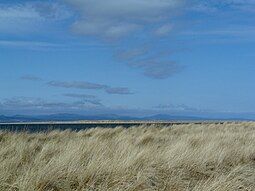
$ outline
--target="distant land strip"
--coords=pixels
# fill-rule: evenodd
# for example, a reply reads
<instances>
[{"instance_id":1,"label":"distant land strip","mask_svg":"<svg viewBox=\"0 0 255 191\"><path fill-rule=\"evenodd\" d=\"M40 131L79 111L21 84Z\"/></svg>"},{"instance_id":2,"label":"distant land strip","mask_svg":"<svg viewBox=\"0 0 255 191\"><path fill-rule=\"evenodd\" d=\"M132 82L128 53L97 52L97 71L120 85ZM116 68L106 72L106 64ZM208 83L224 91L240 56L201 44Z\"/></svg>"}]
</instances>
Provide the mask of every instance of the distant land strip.
<instances>
[{"instance_id":1,"label":"distant land strip","mask_svg":"<svg viewBox=\"0 0 255 191\"><path fill-rule=\"evenodd\" d=\"M93 121L86 120L82 121L54 121L34 122L1 122L0 125L8 125L6 124L13 125L35 125L39 124L48 125L59 125L70 124L74 125L76 124L80 125L85 124L83 125L92 124L96 124L100 125L105 124L109 124L119 125L126 124L145 125L155 124L168 125L173 125L192 124L214 124L233 123L233 122L240 123L237 121L230 121L218 120L198 121L128 121L108 120L102 120L98 121L98 120Z\"/></svg>"}]
</instances>

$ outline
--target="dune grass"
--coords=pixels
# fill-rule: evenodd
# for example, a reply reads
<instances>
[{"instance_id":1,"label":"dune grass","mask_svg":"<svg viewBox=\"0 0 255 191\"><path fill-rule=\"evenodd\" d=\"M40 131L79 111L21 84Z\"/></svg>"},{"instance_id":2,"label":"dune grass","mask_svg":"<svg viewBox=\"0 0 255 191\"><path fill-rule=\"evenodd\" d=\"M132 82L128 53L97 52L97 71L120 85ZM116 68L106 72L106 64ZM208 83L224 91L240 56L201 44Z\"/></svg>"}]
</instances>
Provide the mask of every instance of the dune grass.
<instances>
[{"instance_id":1,"label":"dune grass","mask_svg":"<svg viewBox=\"0 0 255 191\"><path fill-rule=\"evenodd\" d=\"M0 131L0 191L65 191L69 190L86 191L129 190L127 191L144 190L189 191L216 191L255 190L255 123L235 123L219 125L212 124L198 125L191 124L187 125L177 125L172 127L144 126L134 127L126 129L121 127L110 129L96 128L77 132L67 131L53 131L45 133L35 133L31 134L26 132L16 133Z\"/></svg>"}]
</instances>

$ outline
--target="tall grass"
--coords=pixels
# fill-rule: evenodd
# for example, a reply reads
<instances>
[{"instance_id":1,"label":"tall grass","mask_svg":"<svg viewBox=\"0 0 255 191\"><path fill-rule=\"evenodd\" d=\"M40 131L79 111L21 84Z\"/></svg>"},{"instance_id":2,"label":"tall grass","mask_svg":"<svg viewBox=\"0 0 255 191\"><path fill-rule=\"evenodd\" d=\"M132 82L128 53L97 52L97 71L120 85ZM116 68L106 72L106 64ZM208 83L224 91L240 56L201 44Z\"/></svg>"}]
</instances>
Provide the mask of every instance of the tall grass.
<instances>
[{"instance_id":1,"label":"tall grass","mask_svg":"<svg viewBox=\"0 0 255 191\"><path fill-rule=\"evenodd\" d=\"M219 125L212 124L202 125L178 125L171 127L142 126L125 129L121 127L113 129L95 128L77 132L67 131L53 131L46 133L16 133L0 131L0 190L19 191L65 191L69 190L88 191L126 190L130 191L141 190L192 191L214 191L255 190L255 123L234 123Z\"/></svg>"}]
</instances>

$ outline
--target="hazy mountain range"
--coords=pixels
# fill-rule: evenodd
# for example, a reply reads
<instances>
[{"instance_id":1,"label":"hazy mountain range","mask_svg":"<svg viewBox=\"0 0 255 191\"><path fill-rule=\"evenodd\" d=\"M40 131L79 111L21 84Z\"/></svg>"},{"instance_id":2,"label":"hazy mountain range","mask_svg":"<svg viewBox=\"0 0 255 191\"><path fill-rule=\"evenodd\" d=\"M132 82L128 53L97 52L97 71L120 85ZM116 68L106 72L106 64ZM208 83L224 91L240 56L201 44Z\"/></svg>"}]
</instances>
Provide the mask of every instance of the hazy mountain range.
<instances>
[{"instance_id":1,"label":"hazy mountain range","mask_svg":"<svg viewBox=\"0 0 255 191\"><path fill-rule=\"evenodd\" d=\"M238 118L209 118L194 116L179 116L163 114L159 114L150 116L142 117L122 116L113 114L91 115L90 116L86 115L73 114L63 113L59 113L61 114L43 115L32 116L26 115L18 115L10 116L0 115L0 122L4 123L9 122L31 122L52 121L68 121L89 120L156 120L173 121L184 120L182 121L205 120L248 120L250 119Z\"/></svg>"}]
</instances>

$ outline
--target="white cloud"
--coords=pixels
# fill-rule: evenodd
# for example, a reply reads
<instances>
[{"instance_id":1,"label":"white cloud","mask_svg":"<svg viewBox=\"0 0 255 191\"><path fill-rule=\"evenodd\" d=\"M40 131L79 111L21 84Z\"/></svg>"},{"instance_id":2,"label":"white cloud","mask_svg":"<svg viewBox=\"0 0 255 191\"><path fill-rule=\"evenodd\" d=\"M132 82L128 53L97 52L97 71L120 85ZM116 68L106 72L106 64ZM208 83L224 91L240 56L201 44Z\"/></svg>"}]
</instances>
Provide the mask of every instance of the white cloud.
<instances>
[{"instance_id":1,"label":"white cloud","mask_svg":"<svg viewBox=\"0 0 255 191\"><path fill-rule=\"evenodd\" d=\"M70 16L70 12L67 9L67 8L62 5L56 3L38 2L28 2L30 3L16 4L1 4L0 2L0 13L1 19L5 19L9 20L13 19L36 20L50 20L48 19L57 20L62 20L67 18Z\"/></svg>"},{"instance_id":2,"label":"white cloud","mask_svg":"<svg viewBox=\"0 0 255 191\"><path fill-rule=\"evenodd\" d=\"M23 33L39 31L44 27L41 26L54 22L58 21L63 20L71 16L69 10L64 6L57 3L39 2L29 2L25 3L16 4L18 3L0 4L0 33L12 33L10 34L17 33Z\"/></svg>"},{"instance_id":3,"label":"white cloud","mask_svg":"<svg viewBox=\"0 0 255 191\"><path fill-rule=\"evenodd\" d=\"M195 0L193 3L192 9L197 11L204 12L214 12L219 11L224 9L225 11L228 10L235 10L245 12L255 12L255 1L253 0L211 0L205 1Z\"/></svg>"},{"instance_id":4,"label":"white cloud","mask_svg":"<svg viewBox=\"0 0 255 191\"><path fill-rule=\"evenodd\" d=\"M158 36L165 36L169 34L173 29L173 25L171 24L166 24L164 25L163 25L157 29L156 28L155 34Z\"/></svg>"},{"instance_id":5,"label":"white cloud","mask_svg":"<svg viewBox=\"0 0 255 191\"><path fill-rule=\"evenodd\" d=\"M59 47L59 48L63 46L60 44L56 44L47 42L35 41L24 41L8 40L0 40L0 46L9 47L18 47L25 48L23 47L32 48L55 48Z\"/></svg>"},{"instance_id":6,"label":"white cloud","mask_svg":"<svg viewBox=\"0 0 255 191\"><path fill-rule=\"evenodd\" d=\"M94 21L81 20L76 22L73 25L73 31L78 34L84 35L99 36L103 36L104 38L111 39L117 39L121 37L125 36L131 32L132 32L139 28L139 25L126 23L126 24L117 23L113 23L105 21L98 21L94 20Z\"/></svg>"},{"instance_id":7,"label":"white cloud","mask_svg":"<svg viewBox=\"0 0 255 191\"><path fill-rule=\"evenodd\" d=\"M85 16L91 16L100 18L129 19L135 19L144 20L153 19L161 17L165 13L170 10L175 10L182 2L182 0L106 0L108 1L102 0L64 0L68 2L73 5L78 9L82 11L81 13ZM118 16L118 18L115 17Z\"/></svg>"},{"instance_id":8,"label":"white cloud","mask_svg":"<svg viewBox=\"0 0 255 191\"><path fill-rule=\"evenodd\" d=\"M120 38L145 27L146 26L164 22L166 22L179 11L179 9L184 2L184 0L128 0L82 0L66 0L64 1L72 5L75 9L79 11L79 19L74 23L73 27L73 31L80 34L87 35L93 35L98 36L102 38L113 39ZM160 27L159 31L169 31L169 25L164 28Z\"/></svg>"}]
</instances>

